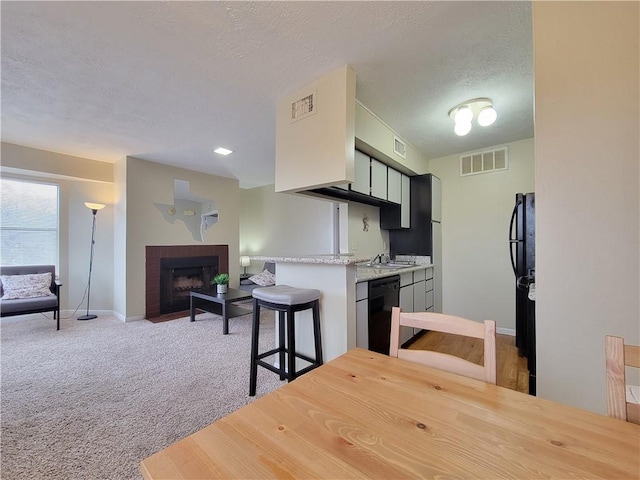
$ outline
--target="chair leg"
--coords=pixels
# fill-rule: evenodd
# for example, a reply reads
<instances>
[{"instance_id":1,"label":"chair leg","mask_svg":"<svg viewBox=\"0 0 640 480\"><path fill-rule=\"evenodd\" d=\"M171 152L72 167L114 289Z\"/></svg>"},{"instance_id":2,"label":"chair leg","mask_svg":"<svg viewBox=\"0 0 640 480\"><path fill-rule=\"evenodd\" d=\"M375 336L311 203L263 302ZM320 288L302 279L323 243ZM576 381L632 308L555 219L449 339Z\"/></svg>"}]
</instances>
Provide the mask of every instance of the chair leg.
<instances>
[{"instance_id":1,"label":"chair leg","mask_svg":"<svg viewBox=\"0 0 640 480\"><path fill-rule=\"evenodd\" d=\"M279 333L279 358L280 380L282 381L286 379L286 370L285 355L286 343L285 345L286 335L288 332L285 328L285 316L284 312L280 311L276 311L275 313L278 317Z\"/></svg>"},{"instance_id":2,"label":"chair leg","mask_svg":"<svg viewBox=\"0 0 640 480\"><path fill-rule=\"evenodd\" d=\"M318 366L323 365L322 341L321 340L321 329L319 311L319 303L320 302L316 301L313 306L313 322L314 332L315 350L316 362Z\"/></svg>"},{"instance_id":3,"label":"chair leg","mask_svg":"<svg viewBox=\"0 0 640 480\"><path fill-rule=\"evenodd\" d=\"M60 317L59 304L56 311L54 311L54 319L58 320L57 321L57 330L60 330Z\"/></svg>"},{"instance_id":4,"label":"chair leg","mask_svg":"<svg viewBox=\"0 0 640 480\"><path fill-rule=\"evenodd\" d=\"M287 335L288 343L287 347L288 361L288 368L287 377L290 382L296 378L296 358L295 351L296 353L295 340L295 329L294 325L295 315L293 308L289 307L286 314L287 318Z\"/></svg>"},{"instance_id":5,"label":"chair leg","mask_svg":"<svg viewBox=\"0 0 640 480\"><path fill-rule=\"evenodd\" d=\"M251 359L250 372L250 389L249 396L255 396L256 392L257 375L258 347L259 325L259 320L260 316L259 314L260 306L257 300L254 299L254 303L252 325Z\"/></svg>"}]
</instances>

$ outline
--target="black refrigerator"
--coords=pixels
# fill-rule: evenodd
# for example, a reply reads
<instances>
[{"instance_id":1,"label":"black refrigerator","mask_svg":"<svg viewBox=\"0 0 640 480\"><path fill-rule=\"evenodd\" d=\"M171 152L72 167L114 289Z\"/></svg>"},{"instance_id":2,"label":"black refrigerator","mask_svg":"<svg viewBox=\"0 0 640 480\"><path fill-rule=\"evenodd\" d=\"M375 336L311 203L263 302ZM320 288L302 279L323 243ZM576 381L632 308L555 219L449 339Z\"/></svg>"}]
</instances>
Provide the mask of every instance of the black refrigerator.
<instances>
[{"instance_id":1,"label":"black refrigerator","mask_svg":"<svg viewBox=\"0 0 640 480\"><path fill-rule=\"evenodd\" d=\"M519 355L527 357L527 364L529 372L529 394L536 395L536 354L535 331L535 193L517 193L509 227L509 239L511 263L513 268L514 276L516 302L515 317L516 345Z\"/></svg>"}]
</instances>

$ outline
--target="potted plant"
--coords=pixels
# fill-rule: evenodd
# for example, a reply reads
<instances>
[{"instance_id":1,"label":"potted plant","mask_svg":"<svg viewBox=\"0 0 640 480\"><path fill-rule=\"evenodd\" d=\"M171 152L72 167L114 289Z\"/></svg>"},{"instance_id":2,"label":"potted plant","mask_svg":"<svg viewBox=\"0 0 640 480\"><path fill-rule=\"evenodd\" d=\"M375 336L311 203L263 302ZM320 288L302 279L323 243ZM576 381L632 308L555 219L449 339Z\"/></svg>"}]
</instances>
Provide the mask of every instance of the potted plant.
<instances>
[{"instance_id":1,"label":"potted plant","mask_svg":"<svg viewBox=\"0 0 640 480\"><path fill-rule=\"evenodd\" d=\"M217 293L221 294L226 293L228 289L229 275L226 273L217 274L211 282L213 284L215 283L217 286Z\"/></svg>"}]
</instances>

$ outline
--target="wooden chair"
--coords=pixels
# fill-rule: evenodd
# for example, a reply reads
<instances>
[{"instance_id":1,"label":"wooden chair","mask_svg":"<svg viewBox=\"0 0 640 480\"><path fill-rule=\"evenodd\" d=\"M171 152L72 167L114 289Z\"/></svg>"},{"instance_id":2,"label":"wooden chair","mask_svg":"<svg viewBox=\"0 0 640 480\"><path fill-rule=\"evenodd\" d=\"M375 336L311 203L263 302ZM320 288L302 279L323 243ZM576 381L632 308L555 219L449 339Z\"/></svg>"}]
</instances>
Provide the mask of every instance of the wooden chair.
<instances>
[{"instance_id":1,"label":"wooden chair","mask_svg":"<svg viewBox=\"0 0 640 480\"><path fill-rule=\"evenodd\" d=\"M607 412L608 416L638 424L640 424L640 404L627 402L626 399L626 385L625 366L640 368L640 346L625 345L623 338L615 336L606 336L605 342L607 389Z\"/></svg>"},{"instance_id":2,"label":"wooden chair","mask_svg":"<svg viewBox=\"0 0 640 480\"><path fill-rule=\"evenodd\" d=\"M496 331L495 320L486 320L481 323L455 316L429 312L401 312L400 307L393 307L392 312L390 343L390 356L396 357L476 379L482 380L488 383L496 384ZM412 327L482 339L484 340L484 365L479 365L455 356L434 351L401 349L399 344L400 326Z\"/></svg>"}]
</instances>

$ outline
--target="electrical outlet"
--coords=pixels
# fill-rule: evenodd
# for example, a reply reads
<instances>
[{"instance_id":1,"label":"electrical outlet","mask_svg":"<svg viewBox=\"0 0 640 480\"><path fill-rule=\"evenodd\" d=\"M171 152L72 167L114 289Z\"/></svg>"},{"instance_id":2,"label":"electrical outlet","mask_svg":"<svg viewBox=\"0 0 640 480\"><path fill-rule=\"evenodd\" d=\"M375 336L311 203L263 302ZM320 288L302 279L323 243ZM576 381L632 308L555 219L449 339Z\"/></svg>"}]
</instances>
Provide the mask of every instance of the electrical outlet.
<instances>
[{"instance_id":1,"label":"electrical outlet","mask_svg":"<svg viewBox=\"0 0 640 480\"><path fill-rule=\"evenodd\" d=\"M383 241L383 249L386 253L387 249L387 242L385 241Z\"/></svg>"},{"instance_id":2,"label":"electrical outlet","mask_svg":"<svg viewBox=\"0 0 640 480\"><path fill-rule=\"evenodd\" d=\"M352 242L351 245L351 250L352 252L356 252L358 249L358 243L356 242Z\"/></svg>"}]
</instances>

